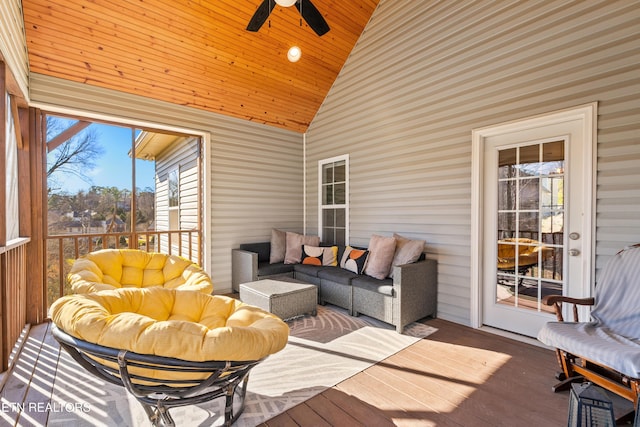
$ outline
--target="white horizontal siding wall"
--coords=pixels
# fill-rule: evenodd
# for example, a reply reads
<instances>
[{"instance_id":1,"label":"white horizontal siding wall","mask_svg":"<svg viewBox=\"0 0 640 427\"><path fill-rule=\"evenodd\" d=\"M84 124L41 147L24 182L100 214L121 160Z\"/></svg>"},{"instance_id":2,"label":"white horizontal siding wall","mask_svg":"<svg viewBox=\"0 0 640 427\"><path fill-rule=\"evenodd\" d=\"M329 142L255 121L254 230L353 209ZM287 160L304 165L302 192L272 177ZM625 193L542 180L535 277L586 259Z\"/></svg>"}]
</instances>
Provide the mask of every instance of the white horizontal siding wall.
<instances>
[{"instance_id":1,"label":"white horizontal siding wall","mask_svg":"<svg viewBox=\"0 0 640 427\"><path fill-rule=\"evenodd\" d=\"M31 75L31 102L37 106L87 112L88 118L93 115L104 116L126 123L177 127L183 129L192 129L206 134L209 139L205 151L204 173L206 193L204 214L208 227L205 238L207 260L205 264L214 282L214 292L223 293L231 290L231 249L245 242L269 241L272 227L301 231L303 224L303 187L302 134L194 109L36 74ZM166 197L158 200L158 209L167 204Z\"/></svg>"},{"instance_id":2,"label":"white horizontal siding wall","mask_svg":"<svg viewBox=\"0 0 640 427\"><path fill-rule=\"evenodd\" d=\"M610 254L624 245L640 241L640 59L640 1L418 1L409 2L382 0L307 132L307 219L310 232L317 231L317 160L348 153L350 157L350 243L365 246L373 233L389 235L395 232L427 240L427 256L438 260L438 317L470 325L471 129L598 101L597 267L601 267Z\"/></svg>"},{"instance_id":3,"label":"white horizontal siding wall","mask_svg":"<svg viewBox=\"0 0 640 427\"><path fill-rule=\"evenodd\" d=\"M2 0L0 3L0 58L7 64L10 71L9 86L9 91L13 94L27 99L28 95L29 71L27 48L21 2L20 0Z\"/></svg>"}]
</instances>

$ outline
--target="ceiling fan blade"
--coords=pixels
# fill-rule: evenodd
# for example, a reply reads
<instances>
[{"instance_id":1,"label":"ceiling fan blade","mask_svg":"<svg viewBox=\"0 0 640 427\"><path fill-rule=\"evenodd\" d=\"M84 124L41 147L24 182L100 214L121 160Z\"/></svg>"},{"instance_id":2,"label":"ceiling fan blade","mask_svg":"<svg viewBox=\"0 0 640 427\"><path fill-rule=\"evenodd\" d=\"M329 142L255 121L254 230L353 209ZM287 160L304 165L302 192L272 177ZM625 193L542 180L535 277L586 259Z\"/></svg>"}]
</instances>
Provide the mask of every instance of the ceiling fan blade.
<instances>
[{"instance_id":1,"label":"ceiling fan blade","mask_svg":"<svg viewBox=\"0 0 640 427\"><path fill-rule=\"evenodd\" d=\"M328 32L330 29L327 23L320 12L318 10L311 2L310 0L298 0L295 4L296 7L300 12L302 16L309 26L315 31L317 35L321 36Z\"/></svg>"},{"instance_id":2,"label":"ceiling fan blade","mask_svg":"<svg viewBox=\"0 0 640 427\"><path fill-rule=\"evenodd\" d=\"M271 0L263 0L251 19L246 29L247 31L257 32L266 21L271 13L275 6L275 2Z\"/></svg>"}]
</instances>

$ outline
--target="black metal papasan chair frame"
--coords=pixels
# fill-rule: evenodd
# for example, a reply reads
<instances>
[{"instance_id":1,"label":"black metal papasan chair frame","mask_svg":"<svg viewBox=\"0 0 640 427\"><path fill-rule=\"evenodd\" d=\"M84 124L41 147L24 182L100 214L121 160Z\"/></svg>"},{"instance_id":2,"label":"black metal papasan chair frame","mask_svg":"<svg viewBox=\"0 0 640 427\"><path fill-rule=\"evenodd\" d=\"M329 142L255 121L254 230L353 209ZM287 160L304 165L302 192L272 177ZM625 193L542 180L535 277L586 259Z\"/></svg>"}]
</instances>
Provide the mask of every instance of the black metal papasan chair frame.
<instances>
[{"instance_id":1,"label":"black metal papasan chair frame","mask_svg":"<svg viewBox=\"0 0 640 427\"><path fill-rule=\"evenodd\" d=\"M99 378L126 388L141 404L154 426L176 426L169 412L169 408L202 403L225 396L224 426L231 426L243 412L249 373L251 369L264 359L249 361L213 361L197 362L139 353L102 346L73 337L52 324L52 334L60 344L80 365ZM172 380L154 378L129 372L129 367L166 371L188 374L211 373L206 378L197 380L178 379ZM234 411L234 403L236 395L238 405Z\"/></svg>"}]
</instances>

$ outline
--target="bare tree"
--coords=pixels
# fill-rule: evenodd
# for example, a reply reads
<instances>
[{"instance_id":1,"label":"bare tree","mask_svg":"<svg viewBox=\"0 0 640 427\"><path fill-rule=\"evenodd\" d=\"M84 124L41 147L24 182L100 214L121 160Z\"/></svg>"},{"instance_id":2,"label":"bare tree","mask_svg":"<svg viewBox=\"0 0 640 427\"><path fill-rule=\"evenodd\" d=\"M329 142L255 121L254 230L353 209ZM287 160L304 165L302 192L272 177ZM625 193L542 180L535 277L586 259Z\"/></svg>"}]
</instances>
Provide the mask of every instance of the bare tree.
<instances>
[{"instance_id":1,"label":"bare tree","mask_svg":"<svg viewBox=\"0 0 640 427\"><path fill-rule=\"evenodd\" d=\"M98 142L99 135L94 128L88 127L72 136L56 148L47 153L47 175L50 193L64 188L60 182L64 175L73 175L87 183L93 184L89 174L96 166L97 159L104 153L104 149ZM51 140L72 126L75 122L53 116L47 116L47 141Z\"/></svg>"},{"instance_id":2,"label":"bare tree","mask_svg":"<svg viewBox=\"0 0 640 427\"><path fill-rule=\"evenodd\" d=\"M136 194L137 200L136 205L137 209L136 214L136 228L140 231L148 231L149 227L153 222L155 217L155 192L153 188L148 187L143 189L139 188L136 189Z\"/></svg>"},{"instance_id":3,"label":"bare tree","mask_svg":"<svg viewBox=\"0 0 640 427\"><path fill-rule=\"evenodd\" d=\"M91 188L91 192L94 192L98 194L102 197L102 203L106 206L110 206L110 208L103 208L104 211L110 210L111 221L106 232L111 232L115 231L116 223L118 219L122 220L126 219L126 211L118 206L120 202L125 202L132 192L126 189L120 189L116 187L105 187L95 186Z\"/></svg>"}]
</instances>

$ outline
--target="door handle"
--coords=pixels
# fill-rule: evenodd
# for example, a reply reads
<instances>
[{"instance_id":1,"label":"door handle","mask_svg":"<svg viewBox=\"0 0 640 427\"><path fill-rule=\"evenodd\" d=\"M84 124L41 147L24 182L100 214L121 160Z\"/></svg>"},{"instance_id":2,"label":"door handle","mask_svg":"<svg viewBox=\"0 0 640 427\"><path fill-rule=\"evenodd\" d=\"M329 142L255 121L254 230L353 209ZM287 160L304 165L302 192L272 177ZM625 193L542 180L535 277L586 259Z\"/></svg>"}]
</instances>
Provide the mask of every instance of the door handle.
<instances>
[{"instance_id":1,"label":"door handle","mask_svg":"<svg viewBox=\"0 0 640 427\"><path fill-rule=\"evenodd\" d=\"M568 254L571 256L576 256L580 255L580 250L576 249L569 249Z\"/></svg>"}]
</instances>

